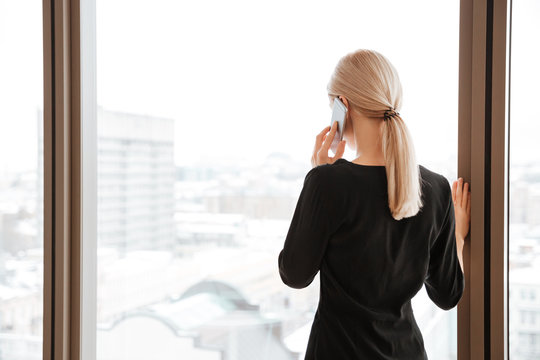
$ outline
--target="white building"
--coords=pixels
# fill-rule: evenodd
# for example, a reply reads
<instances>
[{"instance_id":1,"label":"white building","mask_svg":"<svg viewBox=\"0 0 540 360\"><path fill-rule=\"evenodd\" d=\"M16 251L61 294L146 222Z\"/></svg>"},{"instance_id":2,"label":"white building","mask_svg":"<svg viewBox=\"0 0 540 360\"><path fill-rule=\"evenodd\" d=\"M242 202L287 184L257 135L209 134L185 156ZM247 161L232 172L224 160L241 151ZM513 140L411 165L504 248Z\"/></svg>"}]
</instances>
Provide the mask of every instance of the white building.
<instances>
[{"instance_id":1,"label":"white building","mask_svg":"<svg viewBox=\"0 0 540 360\"><path fill-rule=\"evenodd\" d=\"M509 303L510 307L509 312L509 325L512 330L510 333L511 352L513 360L529 360L540 359L540 257L527 267L512 269L509 274L510 280Z\"/></svg>"},{"instance_id":2,"label":"white building","mask_svg":"<svg viewBox=\"0 0 540 360\"><path fill-rule=\"evenodd\" d=\"M149 249L158 250L171 249L174 244L175 235L174 214L174 120L149 116L110 111L98 106L98 245L115 247L123 252L131 250Z\"/></svg>"}]
</instances>

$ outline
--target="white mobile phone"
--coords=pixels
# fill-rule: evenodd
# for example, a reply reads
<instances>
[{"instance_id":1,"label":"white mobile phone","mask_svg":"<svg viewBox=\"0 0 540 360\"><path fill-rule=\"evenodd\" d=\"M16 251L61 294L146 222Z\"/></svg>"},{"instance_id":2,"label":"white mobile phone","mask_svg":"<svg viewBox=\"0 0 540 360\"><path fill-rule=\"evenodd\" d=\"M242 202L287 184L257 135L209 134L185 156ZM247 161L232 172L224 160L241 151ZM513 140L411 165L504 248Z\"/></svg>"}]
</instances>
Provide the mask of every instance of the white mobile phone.
<instances>
[{"instance_id":1,"label":"white mobile phone","mask_svg":"<svg viewBox=\"0 0 540 360\"><path fill-rule=\"evenodd\" d=\"M337 96L334 100L331 121L330 125L333 125L334 121L338 121L338 127L330 148L335 154L337 151L337 147L343 138L344 123L345 121L347 111L346 107Z\"/></svg>"}]
</instances>

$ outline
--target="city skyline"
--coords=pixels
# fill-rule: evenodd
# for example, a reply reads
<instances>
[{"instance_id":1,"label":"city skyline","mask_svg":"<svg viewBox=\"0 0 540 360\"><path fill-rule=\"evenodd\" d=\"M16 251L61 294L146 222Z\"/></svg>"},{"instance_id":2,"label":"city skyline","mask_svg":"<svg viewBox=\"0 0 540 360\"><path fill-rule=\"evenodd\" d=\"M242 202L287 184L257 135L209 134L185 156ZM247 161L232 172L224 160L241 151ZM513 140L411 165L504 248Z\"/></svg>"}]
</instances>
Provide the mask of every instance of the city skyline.
<instances>
[{"instance_id":1,"label":"city skyline","mask_svg":"<svg viewBox=\"0 0 540 360\"><path fill-rule=\"evenodd\" d=\"M154 160L158 164L165 160L174 174L174 193L175 205L167 210L175 214L175 236L161 249L153 240L150 248L133 243L128 248L116 241L98 243L99 291L98 328L106 332L99 335L105 345L117 336L127 336L116 332L116 326L144 315L152 308L165 310L164 305L170 302L170 310L184 307L182 299L171 300L169 293L181 297L199 283L203 284L212 279L224 284L234 284L234 288L247 295L246 301L257 306L252 315L257 317L264 316L281 313L279 303L285 301L300 304L291 290L281 284L275 268L275 258L280 248L301 187L304 170L297 168L295 158L277 153L258 167L249 168L240 163L234 167L209 165L177 166L171 161L172 149L168 146L166 152ZM170 120L161 119L165 127L160 131L152 128L153 118L107 111L101 108L98 113L107 126L101 132L98 148L101 159L98 173L108 181L99 186L100 198L111 196L115 204L120 205L117 194L106 189L126 188L133 180L109 182L113 179L125 179L134 164L138 169L144 163L150 166L148 159L162 151L151 143L163 144L163 140L170 141L170 131L165 131ZM522 269L534 269L540 258L540 243L535 234L540 234L540 215L530 216L530 209L540 198L535 176L530 167L516 168L512 196L515 211L511 212L512 219L511 269L517 266L521 275L515 282L516 289L538 286ZM431 352L438 346L432 341L444 339L444 335L433 338L433 333L450 335L455 329L453 323L447 323L440 310L435 311L422 289L413 301L419 324L425 328L439 328L425 333L426 349ZM285 346L291 350L301 348L302 341L307 341L305 330L312 320L302 315L293 321L295 328L291 329L284 318L275 325L283 328L283 344L275 343L276 347ZM3 225L0 238L12 240L0 243L8 268L19 261L6 255L6 250L23 239L9 234L18 227L17 217L12 217L11 223L7 222L7 204L4 200ZM527 294L522 301L519 289L512 299L512 323L516 329L535 320L537 315L526 316L520 313L530 311ZM38 176L36 167L35 175L11 187L10 193L19 186L22 194L25 190L31 204L39 205L37 189L33 187ZM303 310L314 309L317 300L318 279L309 288L309 297L304 297ZM114 212L115 217L106 220L126 225L128 213ZM123 151L133 140L142 140L145 145L134 149L132 155ZM22 264L15 272L21 274L21 279L28 278L32 268ZM22 296L14 286L13 278L8 277L12 296ZM34 267L40 268L40 254L33 249ZM124 138L122 128L133 128L130 139ZM216 321L228 309L207 318L208 322ZM38 222L32 221L32 237L37 237ZM261 271L254 273L251 261L253 256ZM149 274L162 274L160 283L156 283ZM258 284L262 276L267 279L263 292ZM524 336L514 331L511 338L523 341ZM201 274L197 266L214 264ZM245 192L246 185L252 182L260 185L248 187L257 191ZM38 302L34 283L34 291L26 295ZM247 278L241 273L249 273L254 280L235 280ZM4 314L8 292L4 292L3 303ZM512 227L521 223L530 223L528 227ZM152 310L159 321L161 310ZM135 202L132 211L145 203ZM230 264L237 264L233 275ZM12 204L19 207L25 205L17 201ZM234 180L234 173L243 176ZM133 193L129 197L136 198L139 194ZM270 236L269 228L275 229ZM35 194L27 191L34 188ZM150 222L143 226L152 227Z\"/></svg>"}]
</instances>

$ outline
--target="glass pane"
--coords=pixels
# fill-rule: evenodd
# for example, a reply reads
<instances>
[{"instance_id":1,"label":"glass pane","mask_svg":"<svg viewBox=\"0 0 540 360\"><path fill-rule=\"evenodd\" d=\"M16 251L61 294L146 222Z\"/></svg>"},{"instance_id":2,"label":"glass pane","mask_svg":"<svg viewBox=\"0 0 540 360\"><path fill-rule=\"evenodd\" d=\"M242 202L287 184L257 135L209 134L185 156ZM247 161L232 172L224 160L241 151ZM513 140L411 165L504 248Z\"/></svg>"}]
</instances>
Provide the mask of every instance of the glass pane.
<instances>
[{"instance_id":1,"label":"glass pane","mask_svg":"<svg viewBox=\"0 0 540 360\"><path fill-rule=\"evenodd\" d=\"M260 359L263 352L269 359L302 359L319 296L319 276L306 288L298 291L282 284L276 261L288 229L305 174L311 169L310 159L315 135L328 124L330 117L326 86L338 58L357 48L374 48L387 56L398 69L405 93L401 114L410 126L420 163L452 180L456 176L459 13L459 2L408 1L342 2L274 1L265 3L248 1L169 1L97 0L98 193L97 359L177 359L180 353L185 359ZM428 355L438 359L454 359L456 351L456 310L446 312L434 307L423 288L413 300L415 315L422 330ZM346 152L344 158L353 159L355 154Z\"/></svg>"},{"instance_id":2,"label":"glass pane","mask_svg":"<svg viewBox=\"0 0 540 360\"><path fill-rule=\"evenodd\" d=\"M43 64L42 1L36 0L25 1L9 0L0 0L0 188L0 359L19 360L42 359L43 290L43 79Z\"/></svg>"},{"instance_id":3,"label":"glass pane","mask_svg":"<svg viewBox=\"0 0 540 360\"><path fill-rule=\"evenodd\" d=\"M540 133L539 117L534 107L540 96L538 85L540 81L540 71L536 60L540 55L540 25L536 20L540 12L540 2L533 0L513 0L512 5L510 107L510 142L509 247L509 332L510 360L531 360L540 358L540 151L537 138Z\"/></svg>"}]
</instances>

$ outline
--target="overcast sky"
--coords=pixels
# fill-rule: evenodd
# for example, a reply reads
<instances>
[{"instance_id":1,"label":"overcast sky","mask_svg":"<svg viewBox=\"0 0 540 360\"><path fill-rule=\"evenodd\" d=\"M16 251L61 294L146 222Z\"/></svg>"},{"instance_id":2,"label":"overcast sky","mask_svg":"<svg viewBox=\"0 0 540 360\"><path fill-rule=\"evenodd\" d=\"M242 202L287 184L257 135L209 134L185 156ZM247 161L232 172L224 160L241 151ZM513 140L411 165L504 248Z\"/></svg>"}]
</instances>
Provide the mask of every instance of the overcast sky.
<instances>
[{"instance_id":1,"label":"overcast sky","mask_svg":"<svg viewBox=\"0 0 540 360\"><path fill-rule=\"evenodd\" d=\"M197 163L202 158L258 161L271 152L279 151L309 162L315 135L330 122L330 112L325 86L339 58L348 52L361 48L375 49L386 56L398 70L404 91L403 107L400 112L412 132L419 162L427 164L456 155L457 147L459 1L270 1L171 1L97 0L97 59L98 103L108 109L169 117L175 120L175 160L177 164ZM42 94L41 0L0 0L0 170L34 169L36 158L36 109L41 106ZM536 67L540 47L531 41L540 35L539 25L532 21L540 12L535 1L514 1L513 78L512 115L515 120L512 136L521 136L529 146L513 146L512 157L539 156L531 148L537 141L530 135L539 133L540 125L532 105L537 102L540 72ZM347 151L344 158L354 159L355 153Z\"/></svg>"}]
</instances>

